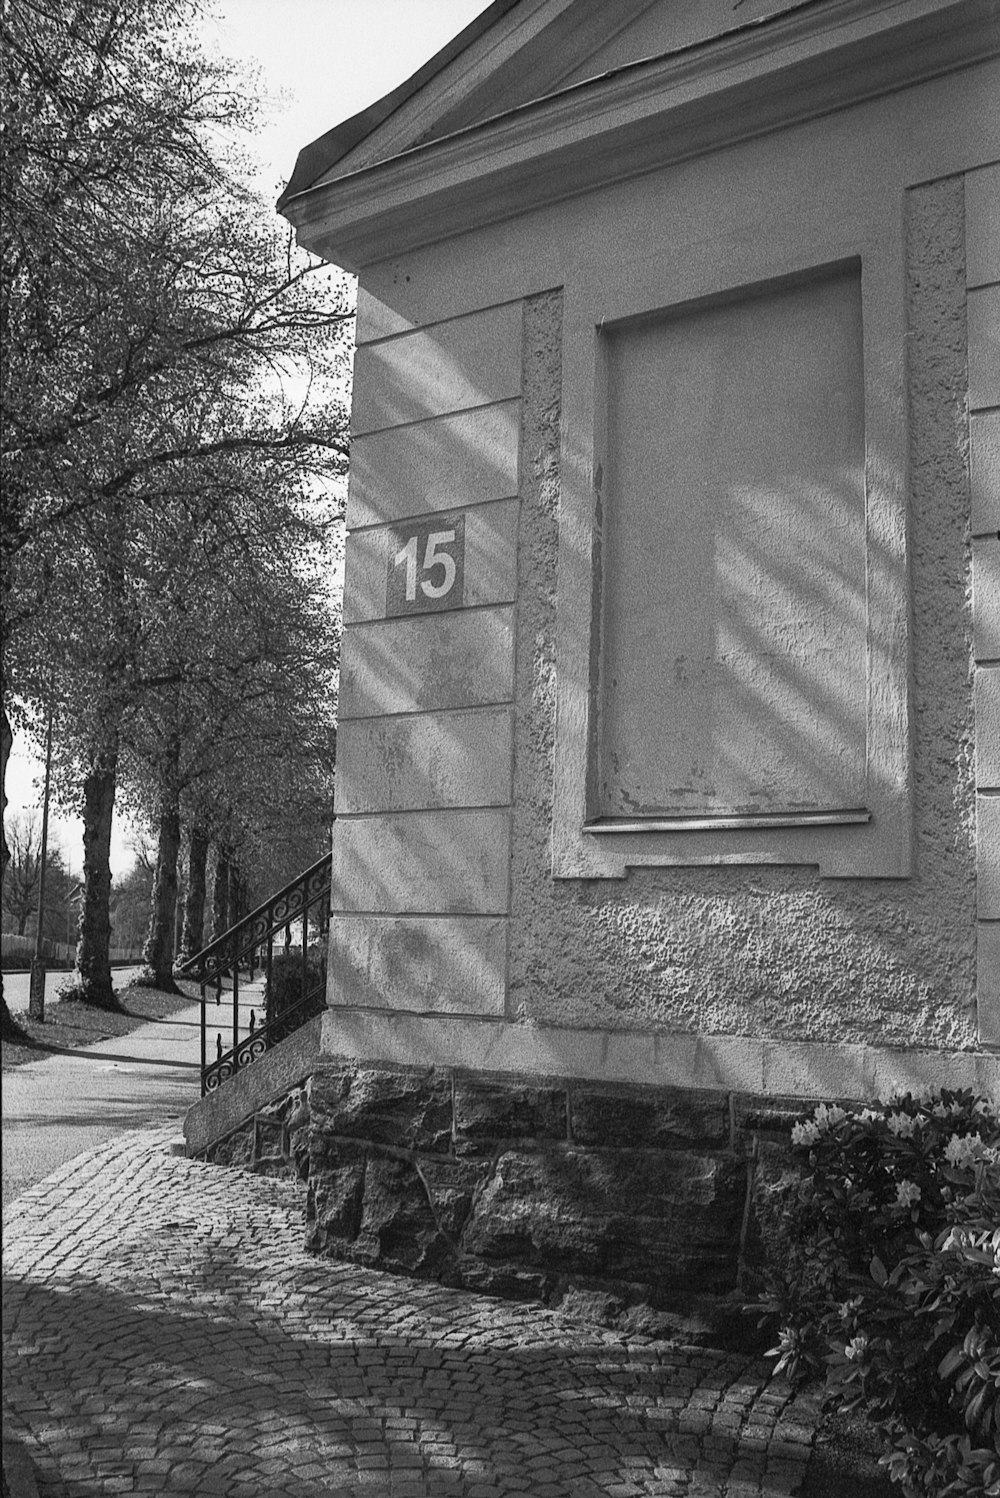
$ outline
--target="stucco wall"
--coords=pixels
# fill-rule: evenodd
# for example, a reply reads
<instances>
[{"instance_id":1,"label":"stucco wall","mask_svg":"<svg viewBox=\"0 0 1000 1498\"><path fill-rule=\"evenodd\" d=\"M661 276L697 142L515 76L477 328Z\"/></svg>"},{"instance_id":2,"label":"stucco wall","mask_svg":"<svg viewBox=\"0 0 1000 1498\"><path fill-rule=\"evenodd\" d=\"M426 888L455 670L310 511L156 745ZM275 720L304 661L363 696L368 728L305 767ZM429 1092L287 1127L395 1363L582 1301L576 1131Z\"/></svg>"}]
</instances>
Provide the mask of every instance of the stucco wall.
<instances>
[{"instance_id":1,"label":"stucco wall","mask_svg":"<svg viewBox=\"0 0 1000 1498\"><path fill-rule=\"evenodd\" d=\"M908 193L906 225L914 706L913 763L917 858L914 877L900 881L820 880L812 869L700 869L631 871L624 881L552 881L549 848L555 709L555 603L561 350L558 296L528 304L522 438L522 506L518 619L509 1014L547 1024L759 1034L804 1039L960 1047L975 1044L975 890L971 643L971 560L965 432L965 300L962 179L952 178Z\"/></svg>"},{"instance_id":2,"label":"stucco wall","mask_svg":"<svg viewBox=\"0 0 1000 1498\"><path fill-rule=\"evenodd\" d=\"M442 1065L500 1065L495 1049L529 1033L588 1035L587 1058L566 1074L604 1076L600 1034L649 1039L649 1078L664 1065L655 1038L685 1034L823 1046L973 1048L996 1033L977 1028L977 863L964 171L1000 156L1000 141L977 137L992 70L983 67L659 173L368 268L362 280L348 556L330 998L345 1031L376 1009L401 1018L357 1044L368 1059L403 1059L408 1047ZM908 878L826 878L808 861L630 868L624 878L554 878L552 854L558 663L560 520L565 524L566 313L582 276L625 284L685 255L711 255L715 225L728 213L754 254L764 225L819 220L861 235L875 219L886 225L890 252L875 262L899 375L890 393L906 435L891 477L903 486L907 519L912 865ZM394 619L384 600L386 563L405 538L404 518L458 512L491 520L488 545L466 548L466 596L451 611ZM979 993L995 915L980 904ZM817 239L815 264L830 262L828 243Z\"/></svg>"}]
</instances>

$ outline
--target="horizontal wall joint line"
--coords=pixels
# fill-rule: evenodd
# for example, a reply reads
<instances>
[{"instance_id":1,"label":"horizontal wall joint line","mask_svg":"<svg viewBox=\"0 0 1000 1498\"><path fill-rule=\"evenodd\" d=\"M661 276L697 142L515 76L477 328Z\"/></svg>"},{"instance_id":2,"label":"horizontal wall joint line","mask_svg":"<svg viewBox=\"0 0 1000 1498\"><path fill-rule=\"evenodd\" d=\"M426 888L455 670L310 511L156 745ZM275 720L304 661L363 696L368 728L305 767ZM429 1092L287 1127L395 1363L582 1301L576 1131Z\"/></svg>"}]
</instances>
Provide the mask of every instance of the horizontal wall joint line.
<instances>
[{"instance_id":1,"label":"horizontal wall joint line","mask_svg":"<svg viewBox=\"0 0 1000 1498\"><path fill-rule=\"evenodd\" d=\"M511 609L515 607L516 600L499 602L465 605L455 608L432 610L394 615L380 616L370 619L345 622L344 631L375 625L391 625L403 622L407 623L431 619L482 612L488 610Z\"/></svg>"},{"instance_id":2,"label":"horizontal wall joint line","mask_svg":"<svg viewBox=\"0 0 1000 1498\"><path fill-rule=\"evenodd\" d=\"M434 707L362 716L341 716L338 721L340 727L356 723L367 723L448 715L453 716L472 716L490 713L499 709L514 707L513 699L498 699L498 701L459 707Z\"/></svg>"},{"instance_id":3,"label":"horizontal wall joint line","mask_svg":"<svg viewBox=\"0 0 1000 1498\"><path fill-rule=\"evenodd\" d=\"M359 343L358 348L370 348L390 343L417 334L428 334L434 329L495 311L506 307L520 305L525 299L521 297L514 297L499 302L457 313L392 333L384 334L379 337Z\"/></svg>"},{"instance_id":4,"label":"horizontal wall joint line","mask_svg":"<svg viewBox=\"0 0 1000 1498\"><path fill-rule=\"evenodd\" d=\"M427 815L442 813L454 813L496 811L505 811L511 809L512 801L495 803L454 804L419 807L389 807L353 812L337 811L337 822L357 822L388 817Z\"/></svg>"},{"instance_id":5,"label":"horizontal wall joint line","mask_svg":"<svg viewBox=\"0 0 1000 1498\"><path fill-rule=\"evenodd\" d=\"M383 427L367 429L350 433L350 440L361 439L390 432L400 431L444 418L459 416L512 404L521 400L520 393L466 406L462 406L441 411L429 412L425 415L397 423L391 423Z\"/></svg>"},{"instance_id":6,"label":"horizontal wall joint line","mask_svg":"<svg viewBox=\"0 0 1000 1498\"><path fill-rule=\"evenodd\" d=\"M497 920L510 918L509 906L502 909L482 910L470 910L460 909L440 911L381 909L369 909L347 910L331 907L330 913L332 921L343 917L360 917L393 920L419 920L438 919L451 921L468 919L477 920L488 919Z\"/></svg>"},{"instance_id":7,"label":"horizontal wall joint line","mask_svg":"<svg viewBox=\"0 0 1000 1498\"><path fill-rule=\"evenodd\" d=\"M482 510L494 505L507 504L520 501L520 495L516 492L477 501L464 500L459 503L452 503L440 508L420 511L394 519L375 522L351 528L347 532L349 538L384 529L403 529L410 523L434 516L469 509Z\"/></svg>"}]
</instances>

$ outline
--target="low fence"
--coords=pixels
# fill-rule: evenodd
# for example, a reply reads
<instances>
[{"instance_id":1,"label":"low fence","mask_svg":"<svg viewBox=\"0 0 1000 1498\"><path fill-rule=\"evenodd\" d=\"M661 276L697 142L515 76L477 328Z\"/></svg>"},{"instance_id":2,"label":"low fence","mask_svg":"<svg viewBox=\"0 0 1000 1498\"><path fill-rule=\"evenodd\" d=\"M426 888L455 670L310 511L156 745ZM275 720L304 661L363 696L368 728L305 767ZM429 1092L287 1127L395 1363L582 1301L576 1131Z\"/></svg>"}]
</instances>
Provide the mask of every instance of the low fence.
<instances>
[{"instance_id":1,"label":"low fence","mask_svg":"<svg viewBox=\"0 0 1000 1498\"><path fill-rule=\"evenodd\" d=\"M35 936L20 936L3 932L2 939L2 965L4 970L29 967L35 951ZM46 963L72 968L75 962L76 944L44 940L43 945L43 957ZM111 947L110 952L111 965L132 964L142 961L141 948Z\"/></svg>"}]
</instances>

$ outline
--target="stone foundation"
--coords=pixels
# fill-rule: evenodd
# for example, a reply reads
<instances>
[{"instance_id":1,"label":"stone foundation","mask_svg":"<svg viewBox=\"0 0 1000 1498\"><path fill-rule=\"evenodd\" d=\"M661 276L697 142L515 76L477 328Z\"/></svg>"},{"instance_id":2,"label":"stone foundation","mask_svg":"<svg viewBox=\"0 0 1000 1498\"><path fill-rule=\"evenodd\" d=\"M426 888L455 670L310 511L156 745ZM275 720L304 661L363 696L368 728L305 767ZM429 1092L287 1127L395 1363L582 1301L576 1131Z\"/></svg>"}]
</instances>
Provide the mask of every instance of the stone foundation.
<instances>
[{"instance_id":1,"label":"stone foundation","mask_svg":"<svg viewBox=\"0 0 1000 1498\"><path fill-rule=\"evenodd\" d=\"M317 1254L493 1294L542 1302L625 1325L683 1326L692 1339L751 1291L763 1251L768 1200L783 1187L789 1121L808 1104L792 1098L757 1100L741 1094L364 1064L354 1060L334 1060L316 1069L310 1079L207 1152L207 1158L307 1181L307 1243Z\"/></svg>"}]
</instances>

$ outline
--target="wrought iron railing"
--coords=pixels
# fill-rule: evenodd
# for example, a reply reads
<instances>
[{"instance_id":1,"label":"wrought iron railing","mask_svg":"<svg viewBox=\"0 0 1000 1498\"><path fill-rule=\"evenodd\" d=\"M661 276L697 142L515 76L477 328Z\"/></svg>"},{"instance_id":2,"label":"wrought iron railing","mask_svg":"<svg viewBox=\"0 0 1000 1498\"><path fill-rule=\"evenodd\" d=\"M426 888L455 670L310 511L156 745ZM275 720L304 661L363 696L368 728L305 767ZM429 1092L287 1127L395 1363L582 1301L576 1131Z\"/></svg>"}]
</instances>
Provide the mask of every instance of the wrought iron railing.
<instances>
[{"instance_id":1,"label":"wrought iron railing","mask_svg":"<svg viewBox=\"0 0 1000 1498\"><path fill-rule=\"evenodd\" d=\"M178 972L199 982L201 994L201 1066L203 1095L215 1089L325 1008L326 939L328 934L332 855L327 854L277 893L195 955L178 964ZM209 1015L212 1009L219 1011L214 1050L210 1058ZM224 1000L231 1005L231 1022L222 1022ZM296 924L301 927L301 941L293 947L292 934ZM259 1024L256 1003L264 1005L264 1021ZM222 1035L229 1028L232 1042L226 1048ZM275 968L275 957L284 959L278 973ZM318 940L310 947L310 926Z\"/></svg>"}]
</instances>

